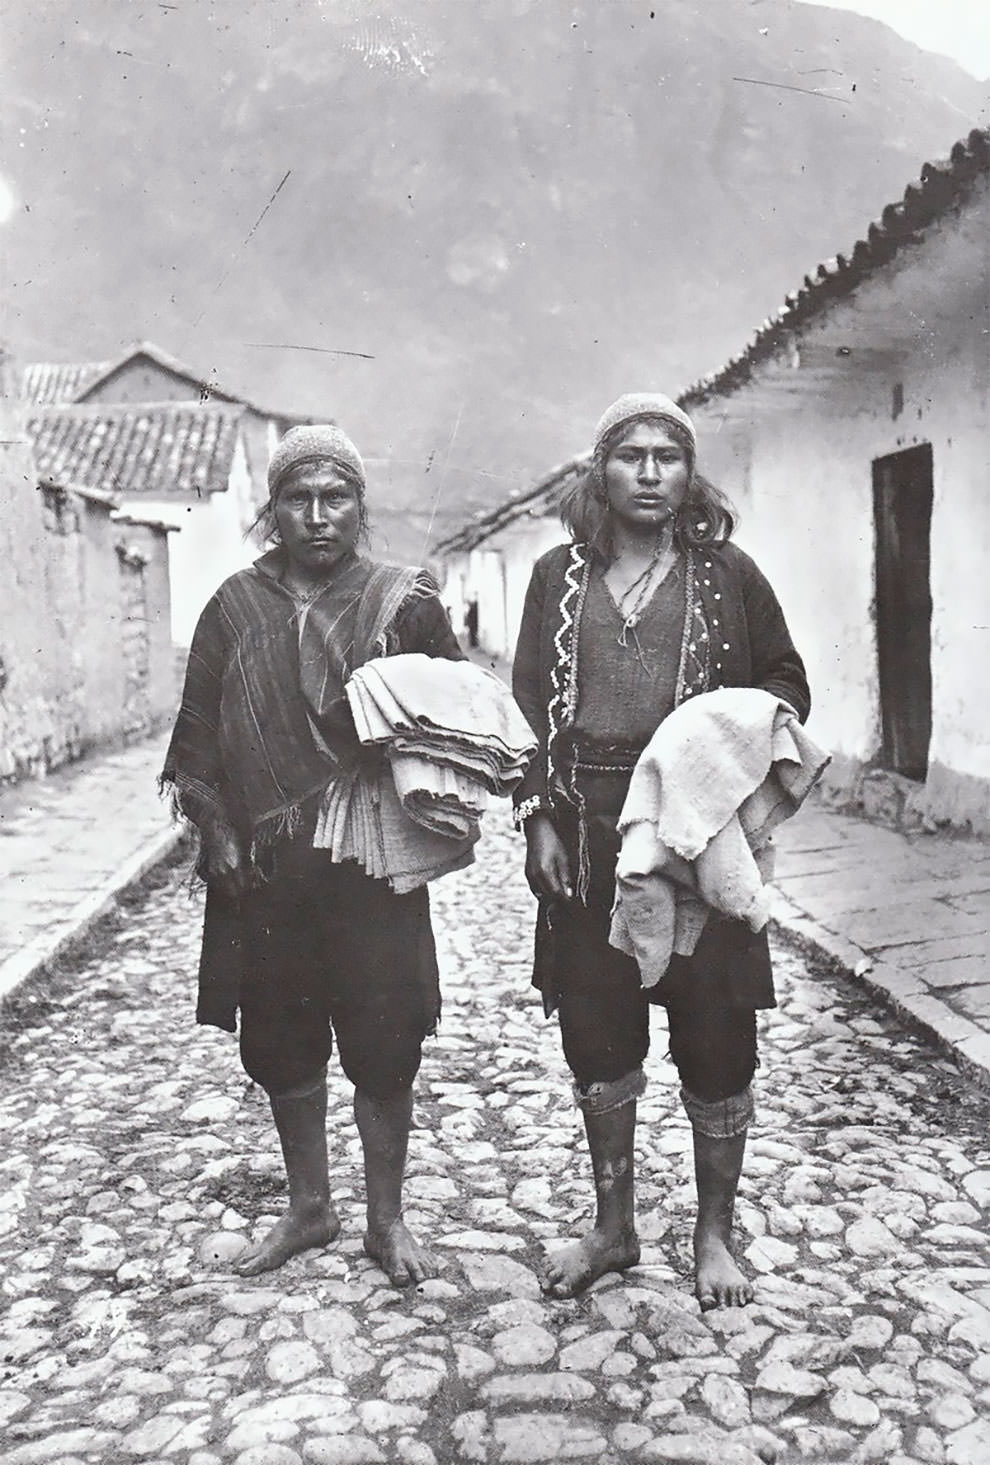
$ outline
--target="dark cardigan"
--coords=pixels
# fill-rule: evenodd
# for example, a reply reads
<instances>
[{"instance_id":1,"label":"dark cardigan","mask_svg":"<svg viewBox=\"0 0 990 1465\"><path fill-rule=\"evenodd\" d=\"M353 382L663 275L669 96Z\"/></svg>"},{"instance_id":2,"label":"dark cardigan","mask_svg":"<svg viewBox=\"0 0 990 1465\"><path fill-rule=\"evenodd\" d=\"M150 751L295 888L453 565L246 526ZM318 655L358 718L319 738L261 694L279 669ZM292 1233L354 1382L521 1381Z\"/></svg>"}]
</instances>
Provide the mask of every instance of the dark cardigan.
<instances>
[{"instance_id":1,"label":"dark cardigan","mask_svg":"<svg viewBox=\"0 0 990 1465\"><path fill-rule=\"evenodd\" d=\"M710 635L706 687L758 687L789 703L803 723L810 712L810 695L803 663L793 644L781 608L767 580L749 556L731 543L694 552L694 591ZM539 805L553 814L555 794L548 772L548 747L552 757L553 730L550 708L561 704L560 689L577 653L577 564L588 556L581 546L559 545L536 561L527 593L513 667L513 692L538 739L538 750L514 796L515 807ZM770 1007L775 1001L766 932L752 933L744 923L712 917L693 958L674 956L670 968L650 999L664 1003L683 991L722 993L739 1006ZM554 1007L552 933L543 918L537 927L537 959L533 982L542 991L548 1012ZM696 679L686 695L702 689Z\"/></svg>"},{"instance_id":2,"label":"dark cardigan","mask_svg":"<svg viewBox=\"0 0 990 1465\"><path fill-rule=\"evenodd\" d=\"M695 551L698 594L714 639L708 688L740 686L761 688L789 703L804 723L810 711L810 695L802 660L795 649L774 591L752 559L734 544ZM561 604L566 588L565 578L571 559L571 545L557 545L535 563L527 592L513 666L513 694L538 739L538 750L513 798L516 807L535 796L550 805L553 797L547 786L548 711L555 694L553 672L560 664Z\"/></svg>"}]
</instances>

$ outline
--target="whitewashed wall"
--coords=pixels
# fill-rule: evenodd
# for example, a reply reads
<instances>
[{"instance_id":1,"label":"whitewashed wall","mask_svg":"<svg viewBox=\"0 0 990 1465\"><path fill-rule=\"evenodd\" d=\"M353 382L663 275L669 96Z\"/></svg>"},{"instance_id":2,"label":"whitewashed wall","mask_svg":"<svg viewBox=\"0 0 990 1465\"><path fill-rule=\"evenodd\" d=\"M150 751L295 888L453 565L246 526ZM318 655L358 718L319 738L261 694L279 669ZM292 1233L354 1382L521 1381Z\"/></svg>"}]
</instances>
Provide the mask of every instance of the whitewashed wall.
<instances>
[{"instance_id":1,"label":"whitewashed wall","mask_svg":"<svg viewBox=\"0 0 990 1465\"><path fill-rule=\"evenodd\" d=\"M199 615L212 594L228 576L252 564L263 550L253 539L243 538L253 512L251 482L242 444L237 444L227 491L206 494L202 500L172 498L155 501L144 495L123 496L122 509L176 527L181 532L169 535L172 639L177 646L188 647Z\"/></svg>"},{"instance_id":2,"label":"whitewashed wall","mask_svg":"<svg viewBox=\"0 0 990 1465\"><path fill-rule=\"evenodd\" d=\"M778 593L797 645L807 662L814 700L810 729L837 756L832 777L841 783L877 756L881 742L874 606L874 540L872 462L924 442L933 446L931 550L933 719L928 777L920 807L936 819L990 829L990 570L990 448L986 284L970 266L986 251L978 236L985 224L971 218L948 239L933 241L932 257L921 251L902 272L866 284L823 325L806 329L801 339L813 349L819 337L833 343L846 320L851 330L864 306L886 310L893 333L904 320L928 322L929 336L888 371L857 368L853 349L846 379L827 392L797 399L793 411L760 411L747 388L732 397L733 413L743 413L750 395L754 401L749 443L742 446L737 425L733 450L722 453L719 464L726 487L744 509L738 542L752 553ZM703 444L715 440L722 409L716 401L697 415ZM894 416L894 381L903 385L903 408Z\"/></svg>"},{"instance_id":3,"label":"whitewashed wall","mask_svg":"<svg viewBox=\"0 0 990 1465\"><path fill-rule=\"evenodd\" d=\"M554 545L565 542L567 536L557 518L524 517L485 541L472 551L450 556L446 561L443 582L443 600L450 610L454 626L466 644L464 618L469 600L477 598L479 606L479 644L493 657L510 662L514 652L525 595L533 565L538 557Z\"/></svg>"}]
</instances>

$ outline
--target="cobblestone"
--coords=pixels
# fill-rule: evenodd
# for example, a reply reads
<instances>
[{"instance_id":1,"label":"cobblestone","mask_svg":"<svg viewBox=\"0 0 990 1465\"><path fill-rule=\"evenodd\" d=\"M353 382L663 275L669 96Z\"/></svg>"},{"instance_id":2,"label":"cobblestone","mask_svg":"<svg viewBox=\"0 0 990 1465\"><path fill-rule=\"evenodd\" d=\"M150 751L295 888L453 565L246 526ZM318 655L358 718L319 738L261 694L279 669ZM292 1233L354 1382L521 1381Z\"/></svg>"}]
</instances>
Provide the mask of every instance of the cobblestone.
<instances>
[{"instance_id":1,"label":"cobblestone","mask_svg":"<svg viewBox=\"0 0 990 1465\"><path fill-rule=\"evenodd\" d=\"M812 1460L977 1465L990 1449L985 1420L990 1382L990 1173L985 1100L944 1060L846 982L808 969L793 948L777 952L781 1009L764 1017L757 1120L740 1197L736 1248L755 1277L756 1303L744 1311L700 1314L692 1294L689 1246L693 1206L689 1136L658 1021L638 1142L644 1250L641 1266L565 1303L544 1299L537 1280L541 1255L587 1223L591 1180L554 1023L545 1023L526 971L533 909L520 875L520 847L497 812L476 866L433 888L445 1003L442 1025L423 1062L408 1172L407 1219L438 1248L442 1275L407 1293L395 1292L361 1251L362 1163L346 1083L333 1070L330 1121L333 1195L345 1227L333 1247L294 1259L279 1274L248 1282L231 1273L230 1261L282 1208L283 1176L265 1101L241 1073L233 1040L191 1021L201 908L177 874L9 1040L0 1089L2 1199L0 1203L0 1454L6 1465L160 1465L459 1465L568 1460L745 1464Z\"/></svg>"}]
</instances>

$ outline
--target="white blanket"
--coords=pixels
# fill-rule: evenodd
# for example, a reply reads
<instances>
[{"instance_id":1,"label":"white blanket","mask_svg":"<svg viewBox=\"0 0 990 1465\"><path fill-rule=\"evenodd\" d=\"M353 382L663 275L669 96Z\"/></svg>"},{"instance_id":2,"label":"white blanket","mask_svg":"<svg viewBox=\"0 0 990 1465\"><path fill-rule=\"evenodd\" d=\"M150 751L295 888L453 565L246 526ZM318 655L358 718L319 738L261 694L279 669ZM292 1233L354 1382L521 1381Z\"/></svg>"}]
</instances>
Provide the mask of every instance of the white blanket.
<instances>
[{"instance_id":1,"label":"white blanket","mask_svg":"<svg viewBox=\"0 0 990 1465\"><path fill-rule=\"evenodd\" d=\"M660 726L636 764L619 821L621 840L609 942L637 959L644 987L654 986L665 973L673 953L690 954L696 947L710 910L747 922L754 931L762 929L770 915L765 881L772 876L771 831L798 808L830 760L802 728L793 709L762 689L722 688L682 703Z\"/></svg>"}]
</instances>

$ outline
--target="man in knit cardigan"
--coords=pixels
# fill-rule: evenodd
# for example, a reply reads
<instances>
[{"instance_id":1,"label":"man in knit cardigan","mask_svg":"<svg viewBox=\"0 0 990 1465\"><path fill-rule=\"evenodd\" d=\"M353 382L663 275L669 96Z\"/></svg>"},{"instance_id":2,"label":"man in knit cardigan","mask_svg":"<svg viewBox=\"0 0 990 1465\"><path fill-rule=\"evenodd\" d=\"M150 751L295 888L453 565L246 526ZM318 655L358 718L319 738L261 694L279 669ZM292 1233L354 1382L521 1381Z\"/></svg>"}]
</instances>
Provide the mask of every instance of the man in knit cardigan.
<instances>
[{"instance_id":1,"label":"man in knit cardigan","mask_svg":"<svg viewBox=\"0 0 990 1465\"><path fill-rule=\"evenodd\" d=\"M588 1233L548 1263L544 1286L554 1296L573 1296L606 1272L635 1266L640 1254L634 1215L634 1146L637 1099L644 1089L651 1001L667 1011L670 1052L681 1079L681 1097L692 1125L698 1213L694 1236L696 1292L702 1308L746 1304L754 1294L730 1252L733 1210L753 1107L751 1081L757 1065L756 1011L775 1004L766 932L755 933L742 921L711 916L692 956L675 955L661 981L646 993L635 959L609 945L620 812L635 763L661 721L682 702L720 687L760 687L806 719L810 705L806 677L773 591L752 560L729 542L734 519L722 495L695 471L695 432L689 418L668 397L637 393L614 402L597 425L590 471L561 508L572 542L548 551L535 565L524 609L513 673L513 690L539 741L539 750L515 796L517 820L526 831L528 880L539 903L534 983L542 992L546 1013L558 1010L564 1049L584 1120L596 1188L596 1219Z\"/></svg>"}]
</instances>

